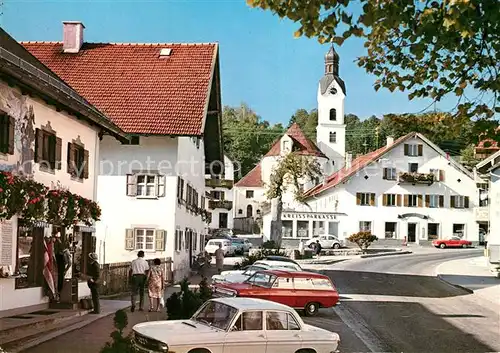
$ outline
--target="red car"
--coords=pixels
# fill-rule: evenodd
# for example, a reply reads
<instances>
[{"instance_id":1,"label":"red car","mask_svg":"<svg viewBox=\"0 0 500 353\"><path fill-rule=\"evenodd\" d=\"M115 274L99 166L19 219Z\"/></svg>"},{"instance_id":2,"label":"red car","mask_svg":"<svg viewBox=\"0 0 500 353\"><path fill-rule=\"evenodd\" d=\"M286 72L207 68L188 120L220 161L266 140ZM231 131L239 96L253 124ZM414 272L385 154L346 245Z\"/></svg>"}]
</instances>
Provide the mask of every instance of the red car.
<instances>
[{"instance_id":1,"label":"red car","mask_svg":"<svg viewBox=\"0 0 500 353\"><path fill-rule=\"evenodd\" d=\"M467 240L464 240L458 237L455 236L450 239L443 239L433 240L432 243L433 246L438 247L443 249L449 247L460 247L465 248L472 247L472 242Z\"/></svg>"},{"instance_id":2,"label":"red car","mask_svg":"<svg viewBox=\"0 0 500 353\"><path fill-rule=\"evenodd\" d=\"M319 308L327 308L335 306L339 300L339 295L335 287L331 281L327 276L321 274L305 272L291 272L279 270L264 270L255 273L243 283L218 283L213 286L214 296L219 297L232 296L258 298L272 301L287 305L296 309L303 310L307 316L315 316L318 312Z\"/></svg>"}]
</instances>

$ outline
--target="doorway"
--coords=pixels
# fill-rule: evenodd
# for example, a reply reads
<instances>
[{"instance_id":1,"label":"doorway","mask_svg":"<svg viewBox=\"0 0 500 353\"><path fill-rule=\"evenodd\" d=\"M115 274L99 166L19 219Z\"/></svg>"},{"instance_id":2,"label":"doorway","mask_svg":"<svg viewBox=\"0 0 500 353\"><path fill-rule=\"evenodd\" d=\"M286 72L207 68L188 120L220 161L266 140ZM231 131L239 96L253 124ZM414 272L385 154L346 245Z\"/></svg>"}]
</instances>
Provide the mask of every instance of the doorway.
<instances>
[{"instance_id":1,"label":"doorway","mask_svg":"<svg viewBox=\"0 0 500 353\"><path fill-rule=\"evenodd\" d=\"M428 232L427 230L428 236L428 240L434 240L439 238L439 223L428 223Z\"/></svg>"},{"instance_id":2,"label":"doorway","mask_svg":"<svg viewBox=\"0 0 500 353\"><path fill-rule=\"evenodd\" d=\"M396 233L397 222L385 222L385 238L388 239L397 238Z\"/></svg>"},{"instance_id":3,"label":"doorway","mask_svg":"<svg viewBox=\"0 0 500 353\"><path fill-rule=\"evenodd\" d=\"M246 217L249 218L253 216L253 209L252 205L248 205L246 211Z\"/></svg>"},{"instance_id":4,"label":"doorway","mask_svg":"<svg viewBox=\"0 0 500 353\"><path fill-rule=\"evenodd\" d=\"M408 235L407 242L415 242L416 240L417 224L415 223L408 223Z\"/></svg>"},{"instance_id":5,"label":"doorway","mask_svg":"<svg viewBox=\"0 0 500 353\"><path fill-rule=\"evenodd\" d=\"M228 213L222 212L220 213L219 214L219 227L220 229L224 229L228 228Z\"/></svg>"}]
</instances>

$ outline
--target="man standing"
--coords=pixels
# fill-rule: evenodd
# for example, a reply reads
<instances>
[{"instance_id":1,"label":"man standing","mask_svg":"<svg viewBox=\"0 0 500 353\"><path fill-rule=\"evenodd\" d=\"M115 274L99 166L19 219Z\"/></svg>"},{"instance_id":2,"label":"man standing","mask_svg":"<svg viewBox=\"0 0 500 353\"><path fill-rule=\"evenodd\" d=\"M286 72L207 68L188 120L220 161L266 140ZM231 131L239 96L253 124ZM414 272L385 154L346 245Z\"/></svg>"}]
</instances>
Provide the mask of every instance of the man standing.
<instances>
[{"instance_id":1,"label":"man standing","mask_svg":"<svg viewBox=\"0 0 500 353\"><path fill-rule=\"evenodd\" d=\"M318 259L319 259L321 254L322 248L321 244L320 244L319 240L316 240L315 250L317 258Z\"/></svg>"},{"instance_id":2,"label":"man standing","mask_svg":"<svg viewBox=\"0 0 500 353\"><path fill-rule=\"evenodd\" d=\"M87 283L91 293L93 305L93 310L90 314L100 314L100 308L98 288L100 276L100 266L96 259L98 258L96 253L89 253L89 258L90 260L87 272L87 276L88 278Z\"/></svg>"},{"instance_id":3,"label":"man standing","mask_svg":"<svg viewBox=\"0 0 500 353\"><path fill-rule=\"evenodd\" d=\"M224 260L224 252L222 248L222 244L220 243L219 242L219 247L215 252L216 264L216 268L219 275L222 272Z\"/></svg>"},{"instance_id":4,"label":"man standing","mask_svg":"<svg viewBox=\"0 0 500 353\"><path fill-rule=\"evenodd\" d=\"M149 271L149 266L148 262L144 258L144 251L138 251L137 259L133 260L129 272L129 282L131 286L131 311L134 312L135 308L137 292L139 291L139 311L143 311L144 299L144 293L147 275L147 271Z\"/></svg>"}]
</instances>

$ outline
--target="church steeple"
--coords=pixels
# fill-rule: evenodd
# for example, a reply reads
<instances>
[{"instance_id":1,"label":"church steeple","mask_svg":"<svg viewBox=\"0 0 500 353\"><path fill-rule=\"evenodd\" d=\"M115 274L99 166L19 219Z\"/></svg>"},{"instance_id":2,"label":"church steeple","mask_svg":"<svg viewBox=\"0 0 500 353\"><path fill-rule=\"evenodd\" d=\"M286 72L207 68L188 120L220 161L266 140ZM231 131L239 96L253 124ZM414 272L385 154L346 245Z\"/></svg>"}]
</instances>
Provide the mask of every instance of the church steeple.
<instances>
[{"instance_id":1,"label":"church steeple","mask_svg":"<svg viewBox=\"0 0 500 353\"><path fill-rule=\"evenodd\" d=\"M339 56L335 50L334 51L333 43L332 45L327 53L326 52L325 59L325 75L329 75L339 76Z\"/></svg>"}]
</instances>

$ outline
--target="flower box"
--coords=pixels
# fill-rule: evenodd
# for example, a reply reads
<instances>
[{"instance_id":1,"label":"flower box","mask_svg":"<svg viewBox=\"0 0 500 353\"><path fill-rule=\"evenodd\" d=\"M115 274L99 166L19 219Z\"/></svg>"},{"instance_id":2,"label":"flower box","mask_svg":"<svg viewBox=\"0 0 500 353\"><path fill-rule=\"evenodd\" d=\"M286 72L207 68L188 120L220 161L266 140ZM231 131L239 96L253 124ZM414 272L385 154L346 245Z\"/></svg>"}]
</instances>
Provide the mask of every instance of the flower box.
<instances>
[{"instance_id":1,"label":"flower box","mask_svg":"<svg viewBox=\"0 0 500 353\"><path fill-rule=\"evenodd\" d=\"M398 182L401 183L422 184L431 185L435 182L435 178L434 174L430 173L412 173L406 172L404 173L399 173L398 178Z\"/></svg>"}]
</instances>

